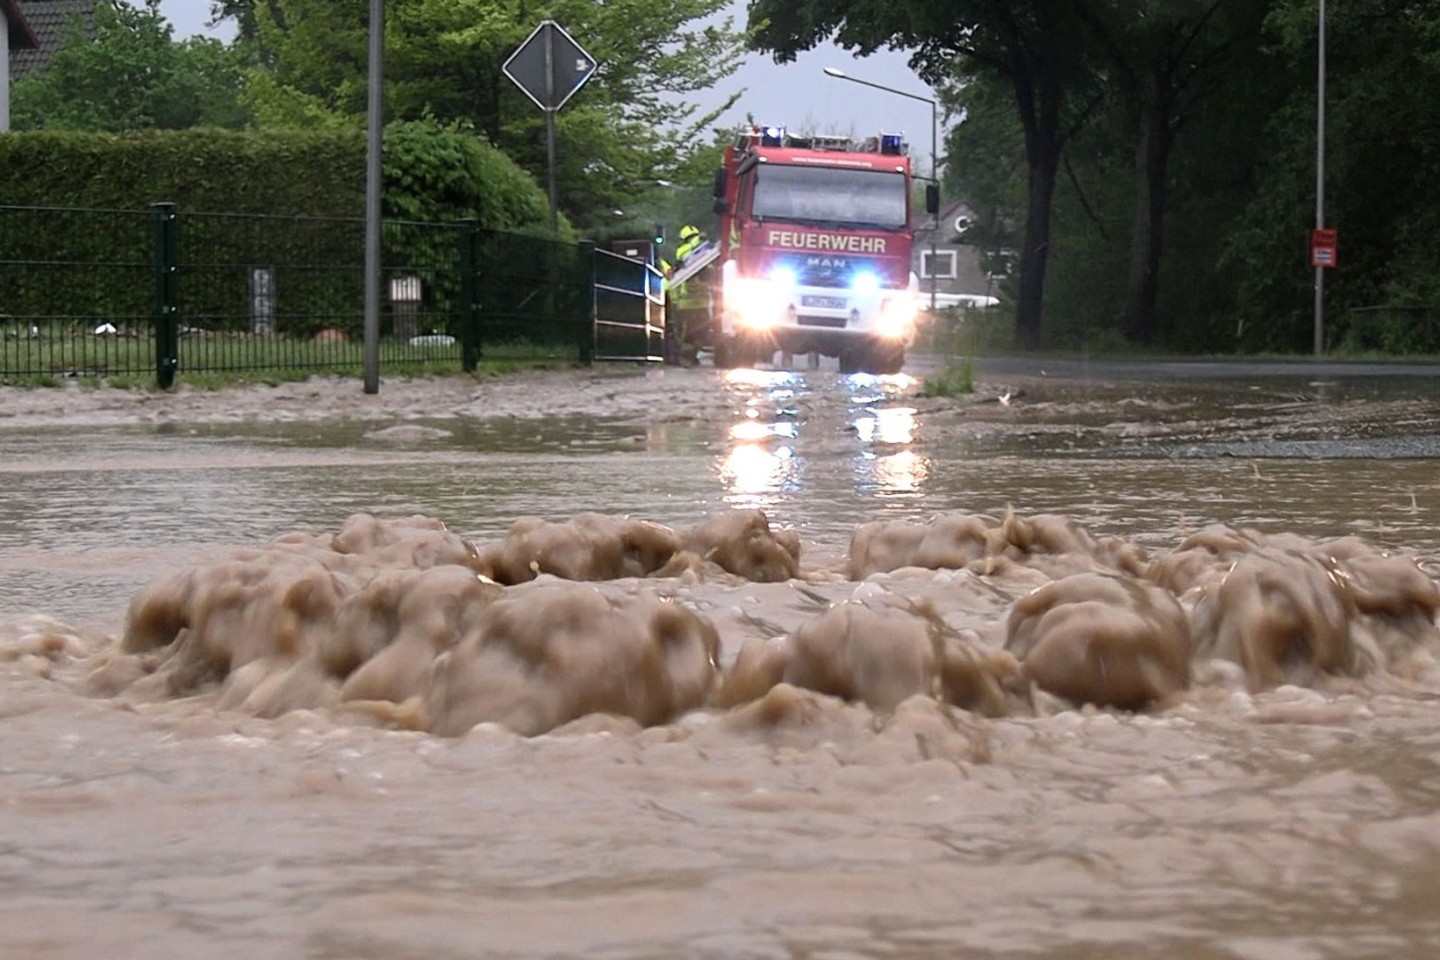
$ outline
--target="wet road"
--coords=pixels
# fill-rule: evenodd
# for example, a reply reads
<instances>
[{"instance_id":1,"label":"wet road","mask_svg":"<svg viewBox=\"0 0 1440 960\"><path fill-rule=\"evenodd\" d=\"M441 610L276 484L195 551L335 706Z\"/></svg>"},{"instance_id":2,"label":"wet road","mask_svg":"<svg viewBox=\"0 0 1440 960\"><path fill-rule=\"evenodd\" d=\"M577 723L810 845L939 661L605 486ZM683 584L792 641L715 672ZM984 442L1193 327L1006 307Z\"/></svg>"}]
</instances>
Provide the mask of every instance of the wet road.
<instances>
[{"instance_id":1,"label":"wet road","mask_svg":"<svg viewBox=\"0 0 1440 960\"><path fill-rule=\"evenodd\" d=\"M1019 357L994 357L977 360L978 371L984 376L1046 376L1077 380L1121 380L1134 382L1165 383L1177 380L1274 382L1287 380L1318 385L1327 383L1353 385L1379 382L1399 378L1440 381L1440 364L1395 362L1346 362L1312 359L1273 361L1228 360L1220 361L1193 360L1159 361L1063 359L1038 359ZM932 356L919 361L926 366L938 362ZM1421 386L1433 392L1436 386Z\"/></svg>"},{"instance_id":2,"label":"wet road","mask_svg":"<svg viewBox=\"0 0 1440 960\"><path fill-rule=\"evenodd\" d=\"M1101 532L1164 545L1209 522L1284 528L1316 536L1357 533L1398 545L1431 548L1440 536L1440 380L1413 373L1382 375L1371 365L1287 373L1288 365L1185 365L1186 375L1128 365L1090 366L1088 378L1049 362L982 361L979 394L955 400L921 397L918 378L843 377L833 372L670 371L658 390L718 389L729 399L726 418L643 421L596 416L406 421L427 434L380 441L385 425L367 422L268 423L54 428L6 432L0 486L0 612L37 610L111 623L152 572L219 548L254 543L293 529L331 529L357 510L386 515L427 514L472 538L493 539L520 515L562 518L590 509L683 525L728 506L762 507L778 522L796 527L820 556L842 553L855 524L872 518L919 519L944 511L1065 513Z\"/></svg>"}]
</instances>

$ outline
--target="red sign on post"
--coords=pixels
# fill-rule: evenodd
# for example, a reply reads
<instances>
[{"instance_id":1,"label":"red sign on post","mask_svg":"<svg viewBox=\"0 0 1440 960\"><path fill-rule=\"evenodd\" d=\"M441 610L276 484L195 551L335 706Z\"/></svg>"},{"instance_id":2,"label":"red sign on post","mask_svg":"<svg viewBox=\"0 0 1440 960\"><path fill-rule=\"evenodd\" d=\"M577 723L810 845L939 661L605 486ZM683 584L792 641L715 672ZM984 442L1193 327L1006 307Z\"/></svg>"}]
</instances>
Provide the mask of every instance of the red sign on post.
<instances>
[{"instance_id":1,"label":"red sign on post","mask_svg":"<svg viewBox=\"0 0 1440 960\"><path fill-rule=\"evenodd\" d=\"M1312 231L1310 263L1312 267L1334 268L1337 264L1338 239L1336 229L1316 229Z\"/></svg>"}]
</instances>

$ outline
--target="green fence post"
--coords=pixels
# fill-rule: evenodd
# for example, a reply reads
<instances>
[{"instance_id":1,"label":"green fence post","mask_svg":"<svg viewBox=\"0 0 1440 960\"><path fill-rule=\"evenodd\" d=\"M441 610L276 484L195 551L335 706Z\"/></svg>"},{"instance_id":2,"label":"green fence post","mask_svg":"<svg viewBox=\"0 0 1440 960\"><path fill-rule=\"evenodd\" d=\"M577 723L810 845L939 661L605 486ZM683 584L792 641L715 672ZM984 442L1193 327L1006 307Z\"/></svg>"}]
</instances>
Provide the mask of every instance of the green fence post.
<instances>
[{"instance_id":1,"label":"green fence post","mask_svg":"<svg viewBox=\"0 0 1440 960\"><path fill-rule=\"evenodd\" d=\"M151 205L153 228L152 258L154 281L154 306L153 319L155 331L157 384L162 389L168 389L173 385L179 363L179 270L178 215L175 203L155 203Z\"/></svg>"},{"instance_id":2,"label":"green fence post","mask_svg":"<svg viewBox=\"0 0 1440 960\"><path fill-rule=\"evenodd\" d=\"M580 363L586 366L593 365L596 335L596 310L595 241L581 240L578 245L579 259L576 282L579 287L577 300L583 315L578 318L577 331Z\"/></svg>"},{"instance_id":3,"label":"green fence post","mask_svg":"<svg viewBox=\"0 0 1440 960\"><path fill-rule=\"evenodd\" d=\"M464 372L473 373L477 368L481 350L479 305L477 301L476 269L479 226L475 219L460 220L458 236L458 267L460 275L459 297L462 312L461 321L462 367Z\"/></svg>"}]
</instances>

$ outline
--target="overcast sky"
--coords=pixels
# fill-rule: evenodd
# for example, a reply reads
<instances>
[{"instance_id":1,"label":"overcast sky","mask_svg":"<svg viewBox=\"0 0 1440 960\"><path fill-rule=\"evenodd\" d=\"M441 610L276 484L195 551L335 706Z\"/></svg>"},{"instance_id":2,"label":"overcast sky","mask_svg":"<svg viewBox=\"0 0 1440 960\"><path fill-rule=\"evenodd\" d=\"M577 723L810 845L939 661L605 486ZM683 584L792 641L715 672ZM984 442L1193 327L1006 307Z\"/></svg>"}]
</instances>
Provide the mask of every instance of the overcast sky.
<instances>
[{"instance_id":1,"label":"overcast sky","mask_svg":"<svg viewBox=\"0 0 1440 960\"><path fill-rule=\"evenodd\" d=\"M742 68L718 89L701 95L701 103L718 104L727 94L744 89L742 97L721 122L725 125L742 122L748 113L758 122L865 136L883 131L904 133L920 166L928 169L931 134L931 109L929 104L824 75L823 67L834 66L858 78L926 97L934 94L908 66L906 53L881 52L867 58L858 58L830 44L800 55L794 63L778 65L765 56L753 53ZM204 0L162 0L160 7L181 37L204 32L210 4ZM733 0L730 11L738 25L745 23L745 0ZM223 30L215 35L227 40L233 31ZM584 37L574 38L584 47Z\"/></svg>"}]
</instances>

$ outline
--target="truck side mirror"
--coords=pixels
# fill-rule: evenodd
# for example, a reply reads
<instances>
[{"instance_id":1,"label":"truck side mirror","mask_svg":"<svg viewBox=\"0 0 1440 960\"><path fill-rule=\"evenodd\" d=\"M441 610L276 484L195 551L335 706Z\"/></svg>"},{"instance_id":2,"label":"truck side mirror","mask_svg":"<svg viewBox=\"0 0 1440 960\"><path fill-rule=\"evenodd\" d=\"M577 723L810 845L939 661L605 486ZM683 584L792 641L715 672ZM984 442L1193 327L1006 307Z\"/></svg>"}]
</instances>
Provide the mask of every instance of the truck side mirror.
<instances>
[{"instance_id":1,"label":"truck side mirror","mask_svg":"<svg viewBox=\"0 0 1440 960\"><path fill-rule=\"evenodd\" d=\"M713 207L713 211L719 215L726 215L729 211L729 202L722 197L717 197L714 202Z\"/></svg>"},{"instance_id":2,"label":"truck side mirror","mask_svg":"<svg viewBox=\"0 0 1440 960\"><path fill-rule=\"evenodd\" d=\"M940 207L940 196L938 184L932 182L926 184L925 193L925 198L926 212L933 215L938 214Z\"/></svg>"},{"instance_id":3,"label":"truck side mirror","mask_svg":"<svg viewBox=\"0 0 1440 960\"><path fill-rule=\"evenodd\" d=\"M727 185L727 178L724 166L716 168L713 184L713 196L718 199L724 197Z\"/></svg>"}]
</instances>

